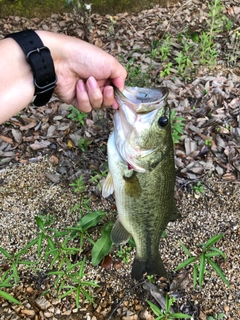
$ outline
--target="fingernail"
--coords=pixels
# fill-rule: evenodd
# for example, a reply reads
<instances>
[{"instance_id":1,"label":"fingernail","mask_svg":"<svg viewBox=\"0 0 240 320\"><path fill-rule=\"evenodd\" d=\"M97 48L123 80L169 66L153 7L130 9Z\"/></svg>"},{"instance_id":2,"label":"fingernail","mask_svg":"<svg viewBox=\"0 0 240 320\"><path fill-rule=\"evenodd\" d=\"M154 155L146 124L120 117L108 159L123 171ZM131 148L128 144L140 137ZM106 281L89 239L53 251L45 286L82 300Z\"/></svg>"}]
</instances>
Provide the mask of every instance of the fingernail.
<instances>
[{"instance_id":1,"label":"fingernail","mask_svg":"<svg viewBox=\"0 0 240 320\"><path fill-rule=\"evenodd\" d=\"M95 78L91 76L91 77L88 78L87 83L92 90L94 90L98 88L97 82L96 82Z\"/></svg>"},{"instance_id":2,"label":"fingernail","mask_svg":"<svg viewBox=\"0 0 240 320\"><path fill-rule=\"evenodd\" d=\"M84 80L79 80L78 83L78 87L80 92L85 92L86 91L84 82L82 81Z\"/></svg>"}]
</instances>

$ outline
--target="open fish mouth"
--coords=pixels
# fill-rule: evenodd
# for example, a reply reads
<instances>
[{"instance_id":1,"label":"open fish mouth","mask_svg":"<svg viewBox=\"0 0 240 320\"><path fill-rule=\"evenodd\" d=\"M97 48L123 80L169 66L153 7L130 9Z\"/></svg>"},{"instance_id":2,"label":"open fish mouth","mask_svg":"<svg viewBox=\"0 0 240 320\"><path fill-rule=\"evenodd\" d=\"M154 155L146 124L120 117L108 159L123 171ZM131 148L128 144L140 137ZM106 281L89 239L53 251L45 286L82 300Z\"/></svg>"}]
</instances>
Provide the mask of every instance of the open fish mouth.
<instances>
[{"instance_id":1,"label":"open fish mouth","mask_svg":"<svg viewBox=\"0 0 240 320\"><path fill-rule=\"evenodd\" d=\"M122 93L116 86L114 89L116 98L120 106L124 103L128 105L135 113L142 113L151 112L152 110L159 109L161 101L165 101L169 92L166 87L154 88L149 88L129 87L125 87Z\"/></svg>"}]
</instances>

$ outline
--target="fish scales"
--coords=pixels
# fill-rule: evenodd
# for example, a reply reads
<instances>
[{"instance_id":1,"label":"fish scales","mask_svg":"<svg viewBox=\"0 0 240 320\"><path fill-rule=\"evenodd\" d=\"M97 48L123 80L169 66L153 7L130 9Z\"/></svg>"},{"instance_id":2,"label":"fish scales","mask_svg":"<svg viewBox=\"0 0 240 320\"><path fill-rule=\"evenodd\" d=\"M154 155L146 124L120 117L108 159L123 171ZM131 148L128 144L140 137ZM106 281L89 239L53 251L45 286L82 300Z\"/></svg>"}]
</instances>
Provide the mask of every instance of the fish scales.
<instances>
[{"instance_id":1,"label":"fish scales","mask_svg":"<svg viewBox=\"0 0 240 320\"><path fill-rule=\"evenodd\" d=\"M140 281L145 273L166 276L166 272L159 253L159 244L161 235L169 221L175 219L176 210L174 200L175 169L173 144L171 134L170 115L169 106L165 103L166 93L164 88L160 90L154 90L153 99L147 97L148 101L143 103L141 98L141 103L136 103L136 93L133 99L127 90L128 97L123 96L126 90L121 94L117 89L116 96L119 103L119 108L114 117L114 129L108 141L108 153L109 173L103 188L103 196L107 196L114 191L118 215L118 219L113 227L111 237L116 244L127 242L131 234L136 244L136 255L132 269L132 277ZM144 90L140 88L133 88L138 91ZM144 89L151 93L151 89ZM158 99L154 96L157 94Z\"/></svg>"}]
</instances>

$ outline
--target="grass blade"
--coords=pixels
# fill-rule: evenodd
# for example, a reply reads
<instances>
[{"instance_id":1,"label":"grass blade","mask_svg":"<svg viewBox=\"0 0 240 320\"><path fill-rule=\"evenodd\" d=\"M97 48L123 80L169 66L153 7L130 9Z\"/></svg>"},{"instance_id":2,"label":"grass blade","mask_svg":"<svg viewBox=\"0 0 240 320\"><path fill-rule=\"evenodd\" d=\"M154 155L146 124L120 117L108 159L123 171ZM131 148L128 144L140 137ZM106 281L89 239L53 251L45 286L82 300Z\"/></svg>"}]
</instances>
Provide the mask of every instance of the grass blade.
<instances>
[{"instance_id":1,"label":"grass blade","mask_svg":"<svg viewBox=\"0 0 240 320\"><path fill-rule=\"evenodd\" d=\"M228 281L220 268L216 263L209 258L207 258L207 260L212 267L221 278L226 285L229 286L230 286L230 285Z\"/></svg>"},{"instance_id":2,"label":"grass blade","mask_svg":"<svg viewBox=\"0 0 240 320\"><path fill-rule=\"evenodd\" d=\"M190 252L184 244L180 241L180 244L184 251L187 255L189 257L191 257L191 253Z\"/></svg>"},{"instance_id":3,"label":"grass blade","mask_svg":"<svg viewBox=\"0 0 240 320\"><path fill-rule=\"evenodd\" d=\"M11 259L11 256L4 248L0 247L0 252L5 256L10 259Z\"/></svg>"},{"instance_id":4,"label":"grass blade","mask_svg":"<svg viewBox=\"0 0 240 320\"><path fill-rule=\"evenodd\" d=\"M147 300L148 303L154 313L154 314L158 316L162 314L162 313L161 309L156 306L156 305L151 302L152 301Z\"/></svg>"},{"instance_id":5,"label":"grass blade","mask_svg":"<svg viewBox=\"0 0 240 320\"><path fill-rule=\"evenodd\" d=\"M226 259L226 257L225 253L221 250L217 248L213 247L209 248L211 251L216 252L220 255L225 259Z\"/></svg>"},{"instance_id":6,"label":"grass blade","mask_svg":"<svg viewBox=\"0 0 240 320\"><path fill-rule=\"evenodd\" d=\"M205 266L205 255L206 254L202 253L200 261L199 272L199 284L201 288L202 286L204 276Z\"/></svg>"},{"instance_id":7,"label":"grass blade","mask_svg":"<svg viewBox=\"0 0 240 320\"><path fill-rule=\"evenodd\" d=\"M196 255L195 257L191 257L185 261L181 263L176 267L174 271L176 271L185 267L194 262L197 258Z\"/></svg>"},{"instance_id":8,"label":"grass blade","mask_svg":"<svg viewBox=\"0 0 240 320\"><path fill-rule=\"evenodd\" d=\"M44 228L44 223L42 219L40 217L36 216L35 219L37 224L41 231L42 230L43 232Z\"/></svg>"},{"instance_id":9,"label":"grass blade","mask_svg":"<svg viewBox=\"0 0 240 320\"><path fill-rule=\"evenodd\" d=\"M175 318L178 319L191 319L192 317L192 316L181 313L175 313L171 314L171 317L175 319Z\"/></svg>"},{"instance_id":10,"label":"grass blade","mask_svg":"<svg viewBox=\"0 0 240 320\"><path fill-rule=\"evenodd\" d=\"M9 294L5 292L0 290L0 296L1 296L5 299L15 304L21 305L21 303L16 299Z\"/></svg>"},{"instance_id":11,"label":"grass blade","mask_svg":"<svg viewBox=\"0 0 240 320\"><path fill-rule=\"evenodd\" d=\"M214 236L208 240L204 246L203 250L205 250L212 246L213 245L219 240L223 237L223 234L219 234L219 235Z\"/></svg>"}]
</instances>

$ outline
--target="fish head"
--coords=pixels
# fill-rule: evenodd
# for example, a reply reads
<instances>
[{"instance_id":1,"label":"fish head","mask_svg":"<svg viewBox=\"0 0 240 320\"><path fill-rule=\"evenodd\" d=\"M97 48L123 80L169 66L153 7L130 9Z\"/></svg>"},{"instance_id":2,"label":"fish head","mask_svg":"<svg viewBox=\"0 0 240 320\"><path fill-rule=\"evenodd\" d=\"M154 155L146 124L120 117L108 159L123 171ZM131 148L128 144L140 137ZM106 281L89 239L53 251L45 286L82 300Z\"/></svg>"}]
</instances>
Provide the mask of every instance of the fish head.
<instances>
[{"instance_id":1,"label":"fish head","mask_svg":"<svg viewBox=\"0 0 240 320\"><path fill-rule=\"evenodd\" d=\"M115 143L118 151L123 161L127 164L129 169L132 169L138 172L145 172L154 169L160 161L166 157L169 151L173 150L173 145L171 133L170 114L170 109L166 101L168 93L167 88L152 89L135 87L135 88L126 87L122 93L118 90L115 90L115 94L119 107L114 116L115 136Z\"/></svg>"}]
</instances>

